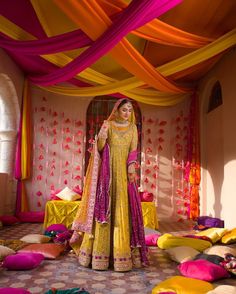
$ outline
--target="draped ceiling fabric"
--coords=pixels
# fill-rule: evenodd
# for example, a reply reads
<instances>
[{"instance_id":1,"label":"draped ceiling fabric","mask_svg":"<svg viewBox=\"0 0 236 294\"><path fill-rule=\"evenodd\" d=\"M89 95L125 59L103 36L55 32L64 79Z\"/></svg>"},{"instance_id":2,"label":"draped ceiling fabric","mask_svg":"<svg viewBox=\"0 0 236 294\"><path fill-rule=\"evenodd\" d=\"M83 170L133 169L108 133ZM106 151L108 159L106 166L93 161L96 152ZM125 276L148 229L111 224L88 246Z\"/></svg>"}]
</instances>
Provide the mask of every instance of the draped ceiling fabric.
<instances>
[{"instance_id":1,"label":"draped ceiling fabric","mask_svg":"<svg viewBox=\"0 0 236 294\"><path fill-rule=\"evenodd\" d=\"M138 0L134 1L116 0L63 1L57 0L44 1L34 0L21 0L20 6L17 0L0 1L0 47L6 50L22 69L31 82L50 91L66 95L79 96L112 95L116 97L126 96L143 103L161 106L170 106L180 102L189 95L194 88L196 81L200 78L221 58L224 53L236 43L236 2L232 0L207 0L203 1L193 0Z\"/></svg>"}]
</instances>

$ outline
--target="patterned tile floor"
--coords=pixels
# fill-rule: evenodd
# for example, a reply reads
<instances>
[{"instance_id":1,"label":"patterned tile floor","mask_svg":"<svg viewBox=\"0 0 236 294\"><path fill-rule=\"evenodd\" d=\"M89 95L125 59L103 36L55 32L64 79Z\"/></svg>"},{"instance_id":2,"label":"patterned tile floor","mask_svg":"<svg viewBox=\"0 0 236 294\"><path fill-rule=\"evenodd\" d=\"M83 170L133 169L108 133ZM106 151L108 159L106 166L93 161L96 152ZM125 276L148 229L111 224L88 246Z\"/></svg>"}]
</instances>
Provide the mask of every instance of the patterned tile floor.
<instances>
[{"instance_id":1,"label":"patterned tile floor","mask_svg":"<svg viewBox=\"0 0 236 294\"><path fill-rule=\"evenodd\" d=\"M164 252L156 247L150 247L149 256L150 254L150 266L146 268L124 273L118 273L110 270L104 272L83 268L78 264L76 256L72 254L66 254L55 260L44 260L39 267L29 271L8 271L0 268L0 288L7 287L26 288L32 293L44 293L51 288L64 289L78 287L82 287L91 294L150 294L153 287L161 281L174 275L179 275L176 263L170 260ZM42 233L42 226L39 224L19 224L12 227L6 227L0 231L0 239L19 239L23 236L30 233ZM160 222L160 232L170 232L176 234L189 233L191 229L191 223L165 223ZM236 284L236 279L228 279L224 284Z\"/></svg>"}]
</instances>

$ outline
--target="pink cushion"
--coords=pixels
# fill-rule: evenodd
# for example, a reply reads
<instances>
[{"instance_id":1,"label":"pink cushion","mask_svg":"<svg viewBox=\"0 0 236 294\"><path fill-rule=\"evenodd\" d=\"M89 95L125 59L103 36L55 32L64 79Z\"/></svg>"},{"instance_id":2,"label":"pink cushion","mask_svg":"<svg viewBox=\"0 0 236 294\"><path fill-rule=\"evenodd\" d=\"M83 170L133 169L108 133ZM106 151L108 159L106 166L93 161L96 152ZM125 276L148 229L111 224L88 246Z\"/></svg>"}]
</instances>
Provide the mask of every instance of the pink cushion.
<instances>
[{"instance_id":1,"label":"pink cushion","mask_svg":"<svg viewBox=\"0 0 236 294\"><path fill-rule=\"evenodd\" d=\"M17 215L18 219L22 222L35 223L43 223L44 221L44 215L45 215L44 211L39 211L41 212L21 212L18 214Z\"/></svg>"},{"instance_id":2,"label":"pink cushion","mask_svg":"<svg viewBox=\"0 0 236 294\"><path fill-rule=\"evenodd\" d=\"M187 261L179 265L178 268L182 275L186 277L198 279L206 281L214 281L218 279L231 277L230 276L230 275L223 267L210 262L206 260L204 260L198 259L200 260Z\"/></svg>"},{"instance_id":3,"label":"pink cushion","mask_svg":"<svg viewBox=\"0 0 236 294\"><path fill-rule=\"evenodd\" d=\"M53 224L49 226L44 230L47 232L55 231L56 232L63 232L68 231L68 228L63 224Z\"/></svg>"},{"instance_id":4,"label":"pink cushion","mask_svg":"<svg viewBox=\"0 0 236 294\"><path fill-rule=\"evenodd\" d=\"M146 235L145 238L145 242L147 246L157 246L157 241L159 237L161 234L148 234L150 235Z\"/></svg>"},{"instance_id":5,"label":"pink cushion","mask_svg":"<svg viewBox=\"0 0 236 294\"><path fill-rule=\"evenodd\" d=\"M12 225L20 222L18 218L14 216L10 215L2 215L4 216L0 216L0 221L1 221L3 225Z\"/></svg>"},{"instance_id":6,"label":"pink cushion","mask_svg":"<svg viewBox=\"0 0 236 294\"><path fill-rule=\"evenodd\" d=\"M23 253L38 253L42 254L45 258L50 259L55 259L65 250L65 246L60 244L48 243L44 243L42 244L32 244L25 247L18 251L18 252Z\"/></svg>"},{"instance_id":7,"label":"pink cushion","mask_svg":"<svg viewBox=\"0 0 236 294\"><path fill-rule=\"evenodd\" d=\"M41 254L37 253L18 253L14 255L10 255L5 258L3 262L3 267L8 269L9 270L28 270L32 269L36 267L41 263L44 258L45 257Z\"/></svg>"},{"instance_id":8,"label":"pink cushion","mask_svg":"<svg viewBox=\"0 0 236 294\"><path fill-rule=\"evenodd\" d=\"M0 288L0 294L30 294L32 293L26 290L27 289L19 288L12 288L8 287L10 288Z\"/></svg>"}]
</instances>

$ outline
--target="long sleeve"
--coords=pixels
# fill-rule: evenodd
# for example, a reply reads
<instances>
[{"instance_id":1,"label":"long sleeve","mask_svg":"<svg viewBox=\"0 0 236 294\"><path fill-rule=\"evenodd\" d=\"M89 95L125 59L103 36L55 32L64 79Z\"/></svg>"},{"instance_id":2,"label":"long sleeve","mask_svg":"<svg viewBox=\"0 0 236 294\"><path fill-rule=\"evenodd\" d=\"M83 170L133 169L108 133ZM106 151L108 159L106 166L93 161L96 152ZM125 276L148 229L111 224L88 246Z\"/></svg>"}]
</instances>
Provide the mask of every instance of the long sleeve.
<instances>
[{"instance_id":1,"label":"long sleeve","mask_svg":"<svg viewBox=\"0 0 236 294\"><path fill-rule=\"evenodd\" d=\"M138 138L137 127L134 123L133 128L133 135L130 147L130 152L135 151L137 150Z\"/></svg>"}]
</instances>

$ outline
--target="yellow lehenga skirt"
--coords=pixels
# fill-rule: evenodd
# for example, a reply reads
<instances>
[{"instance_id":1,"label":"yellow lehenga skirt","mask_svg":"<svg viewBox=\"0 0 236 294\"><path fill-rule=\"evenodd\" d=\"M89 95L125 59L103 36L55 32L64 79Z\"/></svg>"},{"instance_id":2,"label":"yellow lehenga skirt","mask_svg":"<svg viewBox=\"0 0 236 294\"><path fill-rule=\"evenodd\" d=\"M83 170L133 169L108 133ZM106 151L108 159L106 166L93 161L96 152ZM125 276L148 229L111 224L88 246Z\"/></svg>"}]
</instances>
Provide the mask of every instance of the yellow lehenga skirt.
<instances>
[{"instance_id":1,"label":"yellow lehenga skirt","mask_svg":"<svg viewBox=\"0 0 236 294\"><path fill-rule=\"evenodd\" d=\"M100 270L105 270L109 268L109 266L114 267L114 271L128 271L134 267L140 267L141 263L138 249L131 249L130 244L130 238L131 230L129 204L127 188L127 158L132 144L136 144L135 132L134 125L131 125L125 128L119 129L112 125L109 130L110 162L111 179L110 188L110 193L111 213L110 222L104 224L95 222L93 232L91 235L86 233L85 232L79 253L79 263L86 267L92 266L93 269Z\"/></svg>"}]
</instances>

